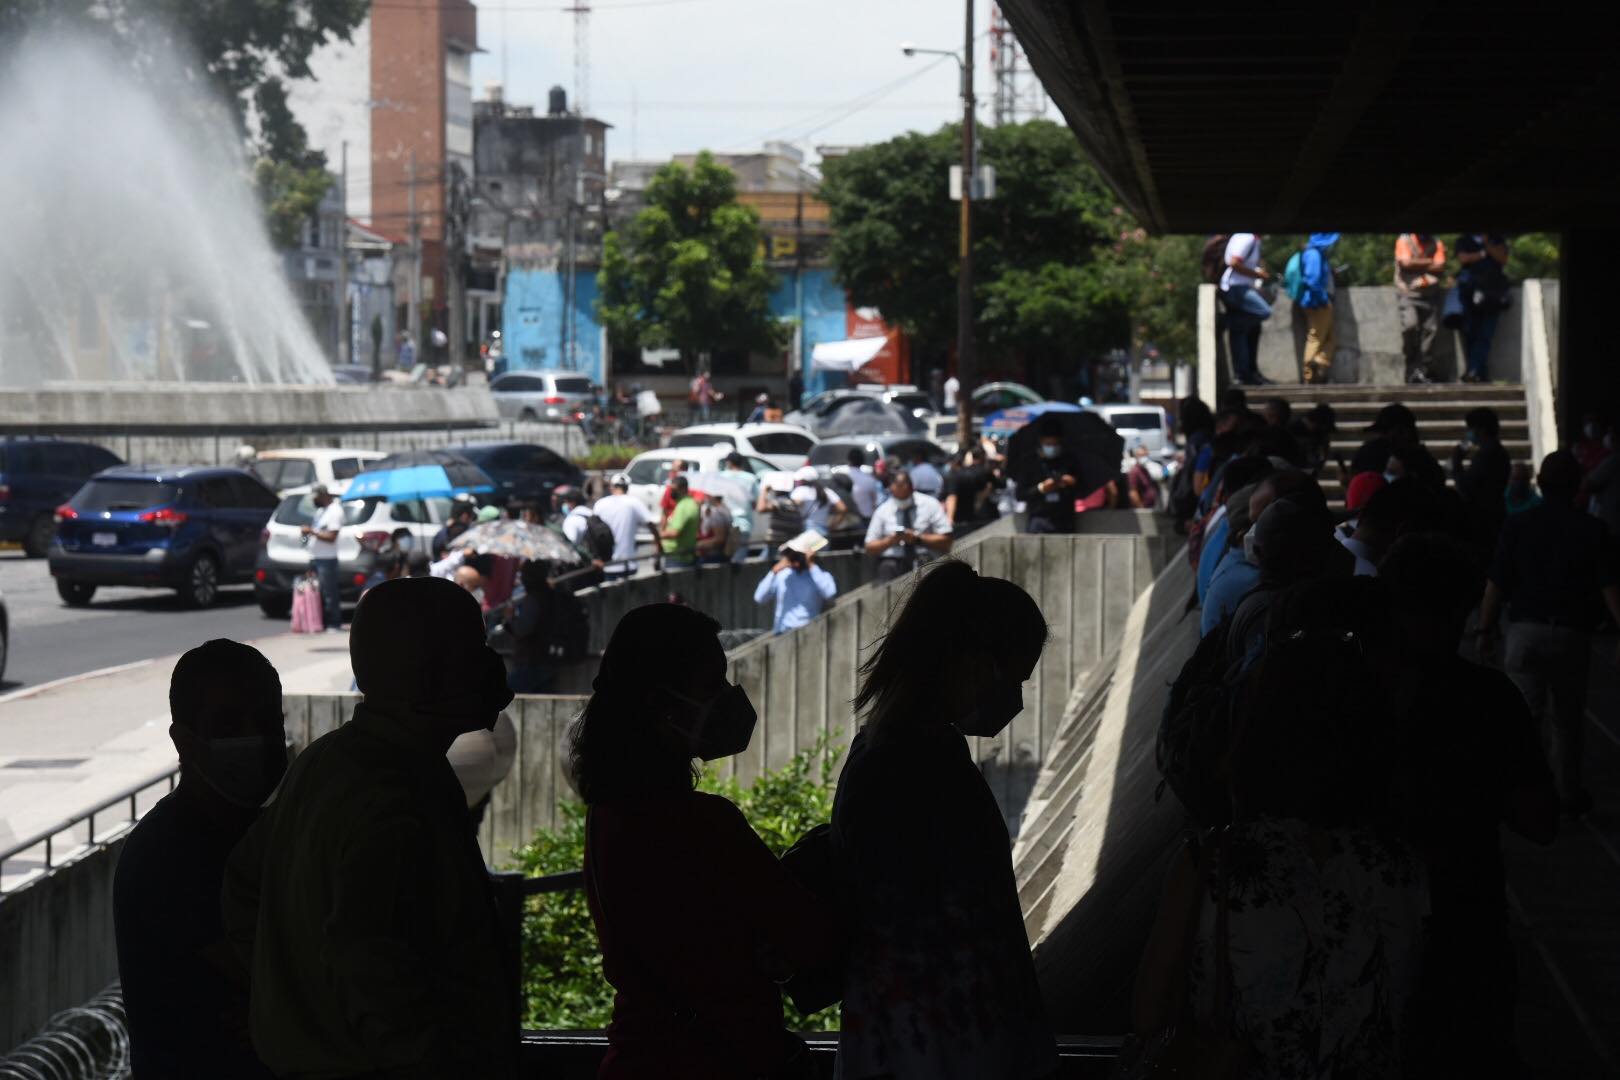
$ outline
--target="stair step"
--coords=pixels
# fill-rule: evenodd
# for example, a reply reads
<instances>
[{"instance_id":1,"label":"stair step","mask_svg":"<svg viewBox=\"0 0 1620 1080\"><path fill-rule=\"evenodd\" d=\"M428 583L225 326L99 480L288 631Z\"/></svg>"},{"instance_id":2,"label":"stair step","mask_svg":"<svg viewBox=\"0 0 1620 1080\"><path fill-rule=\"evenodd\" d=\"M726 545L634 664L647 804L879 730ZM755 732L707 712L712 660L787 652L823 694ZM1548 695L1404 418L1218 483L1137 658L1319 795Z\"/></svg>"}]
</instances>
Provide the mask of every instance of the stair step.
<instances>
[{"instance_id":1,"label":"stair step","mask_svg":"<svg viewBox=\"0 0 1620 1080\"><path fill-rule=\"evenodd\" d=\"M1370 401L1384 404L1399 402L1412 406L1426 402L1454 400L1478 403L1479 399L1501 398L1523 400L1523 384L1435 384L1415 386L1391 386L1346 383L1314 385L1293 384L1245 388L1250 406L1255 408L1269 398L1283 398L1291 403L1325 401L1336 405L1341 401Z\"/></svg>"}]
</instances>

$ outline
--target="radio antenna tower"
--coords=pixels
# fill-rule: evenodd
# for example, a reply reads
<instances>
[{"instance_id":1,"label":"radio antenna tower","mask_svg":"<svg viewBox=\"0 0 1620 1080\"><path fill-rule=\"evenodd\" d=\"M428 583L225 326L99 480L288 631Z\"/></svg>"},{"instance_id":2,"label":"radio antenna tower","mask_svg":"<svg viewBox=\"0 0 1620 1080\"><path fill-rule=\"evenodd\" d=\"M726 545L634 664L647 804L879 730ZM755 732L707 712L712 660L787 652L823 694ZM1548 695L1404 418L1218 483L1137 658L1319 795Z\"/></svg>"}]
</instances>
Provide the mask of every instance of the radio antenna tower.
<instances>
[{"instance_id":1,"label":"radio antenna tower","mask_svg":"<svg viewBox=\"0 0 1620 1080\"><path fill-rule=\"evenodd\" d=\"M1045 115L1047 101L1043 86L1028 65L1027 59L999 5L992 6L990 35L991 64L995 80L993 117L997 127Z\"/></svg>"},{"instance_id":2,"label":"radio antenna tower","mask_svg":"<svg viewBox=\"0 0 1620 1080\"><path fill-rule=\"evenodd\" d=\"M584 0L576 0L575 5L562 9L574 15L574 37L573 50L574 72L574 112L582 117L587 114L590 77L589 46L589 24L590 4Z\"/></svg>"}]
</instances>

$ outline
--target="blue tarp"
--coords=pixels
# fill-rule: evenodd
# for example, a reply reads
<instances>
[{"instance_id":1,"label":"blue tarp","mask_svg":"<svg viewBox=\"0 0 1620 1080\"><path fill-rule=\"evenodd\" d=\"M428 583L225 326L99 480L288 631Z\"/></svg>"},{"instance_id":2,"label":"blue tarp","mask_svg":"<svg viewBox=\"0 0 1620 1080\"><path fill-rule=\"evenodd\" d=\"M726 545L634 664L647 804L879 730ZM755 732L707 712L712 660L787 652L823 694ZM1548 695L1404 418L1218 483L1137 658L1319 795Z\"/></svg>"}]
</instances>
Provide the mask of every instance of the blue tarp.
<instances>
[{"instance_id":1,"label":"blue tarp","mask_svg":"<svg viewBox=\"0 0 1620 1080\"><path fill-rule=\"evenodd\" d=\"M1085 411L1081 406L1059 401L1048 401L1035 404L1014 407L998 411L987 416L984 421L983 430L988 433L1010 434L1042 416L1048 413L1077 413Z\"/></svg>"},{"instance_id":2,"label":"blue tarp","mask_svg":"<svg viewBox=\"0 0 1620 1080\"><path fill-rule=\"evenodd\" d=\"M371 497L381 497L393 501L439 497L451 497L461 493L477 494L488 493L494 490L492 483L458 487L451 482L444 468L438 465L426 465L361 473L353 479L343 495L345 501Z\"/></svg>"}]
</instances>

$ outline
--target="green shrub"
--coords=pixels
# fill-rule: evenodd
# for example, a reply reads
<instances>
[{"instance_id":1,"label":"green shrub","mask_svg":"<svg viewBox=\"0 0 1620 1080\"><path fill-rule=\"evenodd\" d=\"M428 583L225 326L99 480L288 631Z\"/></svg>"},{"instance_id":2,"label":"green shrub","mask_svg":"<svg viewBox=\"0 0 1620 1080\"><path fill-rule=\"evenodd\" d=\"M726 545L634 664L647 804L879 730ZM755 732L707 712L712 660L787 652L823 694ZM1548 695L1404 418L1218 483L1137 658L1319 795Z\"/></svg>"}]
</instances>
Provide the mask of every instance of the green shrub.
<instances>
[{"instance_id":1,"label":"green shrub","mask_svg":"<svg viewBox=\"0 0 1620 1080\"><path fill-rule=\"evenodd\" d=\"M530 898L521 938L525 1027L568 1029L605 1027L611 1017L613 992L603 975L598 942L582 889ZM815 746L800 753L780 769L765 772L749 785L718 777L711 768L700 780L698 789L720 795L734 802L768 847L778 856L808 830L830 819L839 752L825 736ZM515 868L533 877L576 870L584 864L585 807L575 801L561 806L562 826L538 831L532 841L516 853ZM804 1017L785 1001L787 1024L793 1030L832 1030L837 1027L837 1007Z\"/></svg>"},{"instance_id":2,"label":"green shrub","mask_svg":"<svg viewBox=\"0 0 1620 1080\"><path fill-rule=\"evenodd\" d=\"M606 470L623 468L642 450L638 447L621 445L594 445L585 454L572 458L573 464L588 470Z\"/></svg>"}]
</instances>

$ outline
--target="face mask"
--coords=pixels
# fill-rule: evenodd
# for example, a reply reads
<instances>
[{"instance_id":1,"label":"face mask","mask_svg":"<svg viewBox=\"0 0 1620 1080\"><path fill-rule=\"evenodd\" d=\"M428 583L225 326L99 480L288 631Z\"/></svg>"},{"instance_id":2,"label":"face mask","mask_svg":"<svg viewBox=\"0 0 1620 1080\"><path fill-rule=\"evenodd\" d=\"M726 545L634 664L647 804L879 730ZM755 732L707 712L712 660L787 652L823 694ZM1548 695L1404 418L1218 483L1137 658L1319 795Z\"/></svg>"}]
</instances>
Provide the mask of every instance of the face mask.
<instances>
[{"instance_id":1,"label":"face mask","mask_svg":"<svg viewBox=\"0 0 1620 1080\"><path fill-rule=\"evenodd\" d=\"M198 768L199 775L222 797L234 805L245 808L261 807L279 783L287 768L286 753L283 739L272 736L246 736L204 740L207 751L206 764Z\"/></svg>"},{"instance_id":2,"label":"face mask","mask_svg":"<svg viewBox=\"0 0 1620 1080\"><path fill-rule=\"evenodd\" d=\"M1386 471L1383 475L1386 484L1393 484L1402 478L1397 474Z\"/></svg>"},{"instance_id":3,"label":"face mask","mask_svg":"<svg viewBox=\"0 0 1620 1080\"><path fill-rule=\"evenodd\" d=\"M1049 459L1053 459L1057 457L1061 451L1061 445L1045 444L1040 445L1040 453L1043 458Z\"/></svg>"},{"instance_id":4,"label":"face mask","mask_svg":"<svg viewBox=\"0 0 1620 1080\"><path fill-rule=\"evenodd\" d=\"M992 737L998 734L1023 710L1022 684L998 679L978 695L974 708L956 720L955 725L963 734L971 736Z\"/></svg>"},{"instance_id":5,"label":"face mask","mask_svg":"<svg viewBox=\"0 0 1620 1080\"><path fill-rule=\"evenodd\" d=\"M913 505L914 499L911 497L900 498L896 497L891 499L891 501L897 510L903 510L910 509Z\"/></svg>"},{"instance_id":6,"label":"face mask","mask_svg":"<svg viewBox=\"0 0 1620 1080\"><path fill-rule=\"evenodd\" d=\"M413 547L413 537L406 535L397 539L396 546L397 550L404 552L410 552Z\"/></svg>"},{"instance_id":7,"label":"face mask","mask_svg":"<svg viewBox=\"0 0 1620 1080\"><path fill-rule=\"evenodd\" d=\"M691 753L707 762L739 753L748 748L758 715L741 686L729 685L708 702L695 701L673 690L667 691L674 697L692 707L693 713L683 724L670 720L670 726L684 737Z\"/></svg>"},{"instance_id":8,"label":"face mask","mask_svg":"<svg viewBox=\"0 0 1620 1080\"><path fill-rule=\"evenodd\" d=\"M1242 543L1243 558L1252 565L1258 565L1258 561L1255 546L1255 533L1252 528L1245 532Z\"/></svg>"}]
</instances>

